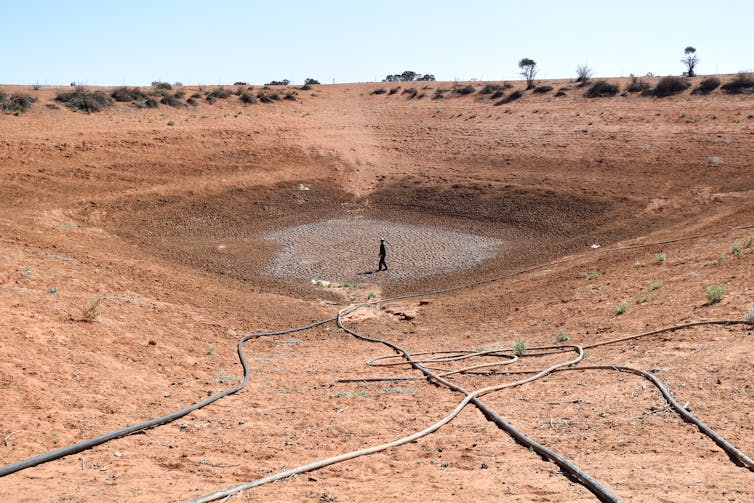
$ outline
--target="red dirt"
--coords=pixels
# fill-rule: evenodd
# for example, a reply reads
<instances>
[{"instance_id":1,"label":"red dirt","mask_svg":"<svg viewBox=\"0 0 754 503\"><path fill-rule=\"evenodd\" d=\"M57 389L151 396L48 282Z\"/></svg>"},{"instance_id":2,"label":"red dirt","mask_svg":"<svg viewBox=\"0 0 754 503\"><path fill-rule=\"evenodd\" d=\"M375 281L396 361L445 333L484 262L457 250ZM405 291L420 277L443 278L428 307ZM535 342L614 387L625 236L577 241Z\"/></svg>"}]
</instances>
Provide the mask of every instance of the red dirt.
<instances>
[{"instance_id":1,"label":"red dirt","mask_svg":"<svg viewBox=\"0 0 754 503\"><path fill-rule=\"evenodd\" d=\"M754 248L731 254L754 230L725 230L754 223L752 159L754 101L750 95L680 95L663 99L631 96L589 100L574 86L565 97L532 94L502 107L477 94L431 100L433 91L453 84L430 83L424 99L369 94L381 84L322 85L299 93L297 101L243 106L236 97L196 107L144 110L122 105L92 114L46 108L56 90L25 91L40 98L31 111L19 116L0 115L0 313L4 328L0 380L4 403L0 426L1 466L186 406L228 386L241 374L234 346L244 333L293 327L333 315L342 303L464 284L563 258L569 260L539 270L449 294L390 303L358 312L348 326L415 351L510 346L520 338L530 346L554 344L554 334L564 330L579 345L691 320L744 317L754 303ZM339 383L340 378L415 375L407 370L369 367L365 362L390 350L347 336L332 324L296 334L247 342L252 378L245 390L180 420L0 479L2 501L173 501L194 497L318 459L402 437L441 419L462 397L424 381ZM754 501L754 473L734 465L712 441L668 410L658 392L637 376L589 371L561 373L484 398L505 418L529 436L574 461L626 501ZM401 501L592 501L593 496L468 407L454 422L418 442L249 491L235 500L332 501L396 500ZM511 243L504 253L472 269L413 280L364 280L355 288L322 289L306 281L275 278L265 272L279 246L263 238L267 232L326 219L381 219L473 233ZM591 350L585 364L624 364L654 370L682 403L748 455L754 454L752 330L737 325L688 329ZM615 247L715 232L721 233L670 244L622 251ZM470 390L514 377L457 377ZM708 306L704 288L714 283L727 286L723 301ZM81 308L94 299L103 299L95 322L81 322ZM507 369L530 369L556 361L525 358ZM614 306L627 300L627 312L617 317Z\"/></svg>"}]
</instances>

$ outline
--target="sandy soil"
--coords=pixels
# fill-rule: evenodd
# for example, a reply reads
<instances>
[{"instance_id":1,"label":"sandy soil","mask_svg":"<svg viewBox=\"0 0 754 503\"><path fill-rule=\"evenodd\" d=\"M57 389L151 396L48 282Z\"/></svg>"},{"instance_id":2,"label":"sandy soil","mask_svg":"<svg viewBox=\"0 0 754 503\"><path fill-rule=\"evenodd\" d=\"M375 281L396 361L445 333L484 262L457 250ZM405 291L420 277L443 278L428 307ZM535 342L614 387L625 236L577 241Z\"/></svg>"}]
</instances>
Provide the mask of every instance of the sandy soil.
<instances>
[{"instance_id":1,"label":"sandy soil","mask_svg":"<svg viewBox=\"0 0 754 503\"><path fill-rule=\"evenodd\" d=\"M585 344L692 320L741 319L754 308L754 248L745 246L754 214L754 100L751 95L679 95L661 100L631 95L588 101L572 83L559 81L567 96L525 94L521 100L497 107L485 94L431 96L452 83L408 84L425 98L370 93L382 84L343 84L298 91L297 100L243 106L236 96L198 107L139 109L121 104L95 115L50 108L56 89L22 90L40 98L28 114L0 116L0 317L2 321L0 464L4 465L186 406L235 383L241 375L235 346L242 334L297 326L330 316L349 303L500 278L476 287L381 304L355 313L347 324L362 333L396 342L412 352L507 347L522 339L531 347L555 343L555 333L566 332L572 344ZM367 366L366 361L391 352L385 346L358 340L330 325L246 343L252 378L245 390L172 423L0 479L2 501L180 501L325 457L402 437L445 417L462 396L424 381L341 382L346 378L419 375L402 368ZM736 465L709 439L666 409L660 395L640 377L604 371L559 373L485 398L501 415L532 438L568 457L626 501L754 501L754 473ZM248 491L230 501L418 501L593 501L595 496L512 439L470 406L440 431L411 444ZM754 453L754 363L752 330L742 325L709 325L591 349L584 364L625 364L653 370L692 411L750 456ZM458 232L478 236L482 243L504 243L493 256L467 269L455 270L437 256L422 274L411 277L395 263L391 276L364 277L355 285L327 289L311 283L310 273L272 276L282 246L268 238L284 230L329 221L396 222L405 228L439 229L417 238L408 230L393 242L392 254L447 238L448 254L456 255ZM310 250L328 256L326 271L357 268L360 250L342 248L353 228L329 226ZM453 378L469 390L517 378L499 374ZM558 358L522 358L507 370L541 368ZM704 288L715 283L727 287L722 301L709 305ZM91 300L101 301L95 321L81 321ZM692 239L638 248L624 246L685 237ZM375 258L368 229L362 232L369 260ZM544 267L519 275L503 276L538 264Z\"/></svg>"}]
</instances>

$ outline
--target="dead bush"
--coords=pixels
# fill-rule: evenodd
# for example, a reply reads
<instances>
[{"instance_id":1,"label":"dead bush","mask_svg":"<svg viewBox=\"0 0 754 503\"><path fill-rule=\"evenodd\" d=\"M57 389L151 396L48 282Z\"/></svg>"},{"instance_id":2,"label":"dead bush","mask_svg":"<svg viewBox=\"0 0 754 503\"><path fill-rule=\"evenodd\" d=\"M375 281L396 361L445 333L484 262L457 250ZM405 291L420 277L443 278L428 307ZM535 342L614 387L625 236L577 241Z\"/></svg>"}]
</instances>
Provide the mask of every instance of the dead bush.
<instances>
[{"instance_id":1,"label":"dead bush","mask_svg":"<svg viewBox=\"0 0 754 503\"><path fill-rule=\"evenodd\" d=\"M97 91L91 92L83 87L76 87L73 91L61 92L57 94L55 100L61 103L70 109L83 111L89 113L98 112L113 105L112 100L104 91Z\"/></svg>"},{"instance_id":2,"label":"dead bush","mask_svg":"<svg viewBox=\"0 0 754 503\"><path fill-rule=\"evenodd\" d=\"M708 94L716 89L721 85L721 81L715 77L710 77L702 80L698 85L692 92L692 94L700 94L704 95Z\"/></svg>"},{"instance_id":3,"label":"dead bush","mask_svg":"<svg viewBox=\"0 0 754 503\"><path fill-rule=\"evenodd\" d=\"M652 95L656 97L668 97L684 91L691 85L688 81L679 77L671 76L663 77L652 91Z\"/></svg>"},{"instance_id":4,"label":"dead bush","mask_svg":"<svg viewBox=\"0 0 754 503\"><path fill-rule=\"evenodd\" d=\"M599 80L590 87L585 94L586 97L590 98L607 97L611 97L618 93L618 86L614 84L608 82L604 80Z\"/></svg>"},{"instance_id":5,"label":"dead bush","mask_svg":"<svg viewBox=\"0 0 754 503\"><path fill-rule=\"evenodd\" d=\"M14 93L8 96L0 92L4 96L0 96L0 107L4 112L19 115L29 110L34 102L36 101L36 98L22 93Z\"/></svg>"}]
</instances>

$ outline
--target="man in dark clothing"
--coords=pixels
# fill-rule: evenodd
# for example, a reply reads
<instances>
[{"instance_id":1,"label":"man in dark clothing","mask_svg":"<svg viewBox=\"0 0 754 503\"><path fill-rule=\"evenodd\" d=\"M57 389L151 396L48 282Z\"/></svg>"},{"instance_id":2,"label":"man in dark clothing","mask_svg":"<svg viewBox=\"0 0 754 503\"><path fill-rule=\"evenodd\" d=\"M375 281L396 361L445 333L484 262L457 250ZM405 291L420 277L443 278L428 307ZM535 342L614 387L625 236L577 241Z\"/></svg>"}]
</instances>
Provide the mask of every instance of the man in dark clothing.
<instances>
[{"instance_id":1,"label":"man in dark clothing","mask_svg":"<svg viewBox=\"0 0 754 503\"><path fill-rule=\"evenodd\" d=\"M388 270L386 262L386 242L384 238L380 238L379 256L379 260L378 271L384 270Z\"/></svg>"}]
</instances>

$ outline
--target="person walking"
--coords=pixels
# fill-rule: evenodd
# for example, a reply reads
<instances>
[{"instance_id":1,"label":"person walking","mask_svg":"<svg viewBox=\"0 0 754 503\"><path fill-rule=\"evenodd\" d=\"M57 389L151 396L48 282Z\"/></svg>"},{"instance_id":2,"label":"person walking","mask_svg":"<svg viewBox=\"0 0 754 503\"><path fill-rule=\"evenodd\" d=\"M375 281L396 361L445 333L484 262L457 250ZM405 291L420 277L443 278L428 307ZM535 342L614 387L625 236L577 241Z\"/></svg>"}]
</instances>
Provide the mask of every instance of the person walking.
<instances>
[{"instance_id":1,"label":"person walking","mask_svg":"<svg viewBox=\"0 0 754 503\"><path fill-rule=\"evenodd\" d=\"M380 238L379 257L378 271L386 270L387 272L388 268L386 261L386 255L387 251L386 242L384 238Z\"/></svg>"}]
</instances>

